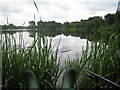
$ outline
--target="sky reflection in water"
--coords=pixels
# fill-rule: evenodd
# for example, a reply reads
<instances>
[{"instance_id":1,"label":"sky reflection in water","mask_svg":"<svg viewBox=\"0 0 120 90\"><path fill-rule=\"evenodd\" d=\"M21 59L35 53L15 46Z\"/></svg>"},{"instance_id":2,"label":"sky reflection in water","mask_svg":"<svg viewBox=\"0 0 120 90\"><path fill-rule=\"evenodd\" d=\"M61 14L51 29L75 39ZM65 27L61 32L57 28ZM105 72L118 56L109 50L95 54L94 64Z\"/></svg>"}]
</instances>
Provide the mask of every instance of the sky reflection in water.
<instances>
[{"instance_id":1,"label":"sky reflection in water","mask_svg":"<svg viewBox=\"0 0 120 90\"><path fill-rule=\"evenodd\" d=\"M76 59L78 57L79 59L81 57L82 53L82 47L84 47L84 49L85 49L87 41L87 39L81 39L80 37L70 36L72 35L66 36L63 34L59 34L61 35L58 35L54 37L52 37L46 36L49 41L51 37L52 39L52 47L56 46L54 47L56 48L53 48L55 51L57 46L56 43L57 45L61 37L60 46L59 44L59 49L58 56L61 56L62 54L61 60L63 60L68 59L68 55L71 60L74 59ZM23 32L23 37L25 45L26 46L30 46L33 42L33 38L31 37L29 37L29 33L27 32ZM18 32L14 34L14 35L16 39L18 45L19 43L19 36L20 32L19 34ZM89 44L90 46L90 41ZM77 57L75 56L77 55Z\"/></svg>"}]
</instances>

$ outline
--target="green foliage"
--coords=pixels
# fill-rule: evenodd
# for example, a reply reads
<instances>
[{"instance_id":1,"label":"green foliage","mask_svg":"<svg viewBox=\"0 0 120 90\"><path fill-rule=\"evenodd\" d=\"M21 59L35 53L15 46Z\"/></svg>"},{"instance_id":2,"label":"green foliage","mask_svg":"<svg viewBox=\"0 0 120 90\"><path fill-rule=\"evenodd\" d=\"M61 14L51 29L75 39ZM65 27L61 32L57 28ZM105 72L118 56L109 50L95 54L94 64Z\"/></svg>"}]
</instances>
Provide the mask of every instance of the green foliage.
<instances>
[{"instance_id":1,"label":"green foliage","mask_svg":"<svg viewBox=\"0 0 120 90\"><path fill-rule=\"evenodd\" d=\"M96 36L96 32L97 34L101 34L97 36L103 37L102 38L100 42L91 42L91 43L90 47L87 40L87 43L86 50L83 50L81 59L79 58L75 60L67 60L65 63L65 69L73 67L76 70L77 76L76 88L92 88L95 86L95 82L88 77L89 75L85 70L89 70L95 73L104 77L106 77L110 80L118 84L120 84L120 65L119 61L120 57L120 33L119 35L120 29L120 12L116 12L115 14L107 14L104 19L98 16L89 18L88 20L84 20L68 23L70 22L65 22L64 24L58 23L54 21L44 22L41 19L37 24L38 29L59 30L63 32L69 32L69 31L73 33L76 31L78 31L84 35L89 35L93 34L93 36ZM23 74L27 69L31 70L36 74L39 84L41 88L55 88L56 83L60 75L63 70L64 69L60 67L60 61L57 57L58 53L58 47L55 53L55 55L52 50L51 43L52 41L48 42L48 40L42 35L38 34L38 38L34 37L34 44L28 47L25 47L24 42L21 35L19 38L19 47L16 43L16 39L11 35L7 34L4 35L2 35L2 84L3 88L7 89L15 87L19 88L20 87L24 87ZM3 25L2 28L5 29L14 29L19 28L12 24L8 24L10 25ZM108 86L110 85L102 81L100 81L100 86ZM37 5L34 0L33 1L35 6L39 14L39 11ZM35 26L35 21L28 22L34 26ZM106 43L108 44L104 43L104 38ZM59 46L60 41L57 45Z\"/></svg>"},{"instance_id":2,"label":"green foliage","mask_svg":"<svg viewBox=\"0 0 120 90\"><path fill-rule=\"evenodd\" d=\"M35 21L29 21L29 27L31 28L35 28L36 24L35 26Z\"/></svg>"},{"instance_id":3,"label":"green foliage","mask_svg":"<svg viewBox=\"0 0 120 90\"><path fill-rule=\"evenodd\" d=\"M57 31L63 33L70 32L74 33L72 32L78 32L85 35L86 36L90 36L94 34L95 33L99 33L99 36L102 36L99 38L103 38L105 36L109 36L115 33L118 33L120 30L119 31L120 25L119 27L120 17L120 12L116 12L115 14L108 14L104 16L104 20L103 18L98 16L90 17L89 19L85 20L84 20L73 22L69 23L71 22L66 22L62 24L54 21L51 21L45 22L41 20L38 23L37 21L37 26L35 26L35 22L33 21L31 21L29 22L30 26L25 28L34 28L43 29L45 32L45 30L48 31L53 31L51 30ZM15 25L11 24L9 25L5 25L1 27L4 29L9 29L22 28L20 27L16 27ZM118 29L115 28L118 27ZM26 27L21 27L24 28ZM108 41L108 38L107 39Z\"/></svg>"},{"instance_id":4,"label":"green foliage","mask_svg":"<svg viewBox=\"0 0 120 90\"><path fill-rule=\"evenodd\" d=\"M60 62L59 62L57 57L53 54L51 44L51 40L48 44L48 40L43 36L39 35L37 39L36 38L33 44L34 45L25 48L25 47L22 40L20 38L19 46L17 47L15 38L12 36L8 34L4 34L6 35L3 35L2 50L2 72L3 86L5 87L2 87L7 89L15 87L19 88L20 87L24 87L23 77L22 77L25 70L32 70L36 75L40 86L43 86L40 88L51 88L55 87L57 80L57 79L60 75L62 71L62 68L59 67ZM38 43L38 47L37 45ZM57 51L56 52L57 54Z\"/></svg>"},{"instance_id":5,"label":"green foliage","mask_svg":"<svg viewBox=\"0 0 120 90\"><path fill-rule=\"evenodd\" d=\"M57 57L58 53L58 49L57 48L55 55L53 52L51 46L51 40L49 43L48 41L44 36L39 33L38 34L38 38L36 38L32 46L27 47L25 48L23 40L20 40L23 38L20 38L19 46L17 47L15 38L12 36L8 34L3 35L2 49L2 68L3 68L2 72L3 86L7 89L11 88L12 87L24 87L24 83L23 78L22 76L24 71L28 69L33 71L36 75L38 81L41 88L55 88L56 83L58 79L58 78L63 70L63 68L60 68L60 62L58 58ZM65 69L71 68L71 67L75 69L76 71L77 77L76 88L93 88L95 85L95 81L92 79L88 77L85 75L89 76L89 74L85 71L86 69L92 71L97 74L107 78L112 81L117 83L120 84L120 76L119 78L120 71L119 73L120 67L119 59L120 57L119 53L120 51L120 34L113 34L109 39L107 44L103 42L103 39L99 42L93 42L89 45L87 40L87 43L86 50L83 50L82 55L82 57L75 60L67 60L65 63ZM109 86L109 84L107 84L103 81L100 81L100 86ZM59 42L57 47L58 47L60 42Z\"/></svg>"},{"instance_id":6,"label":"green foliage","mask_svg":"<svg viewBox=\"0 0 120 90\"><path fill-rule=\"evenodd\" d=\"M54 21L52 21L46 22L40 21L37 23L38 25L39 30L41 28L47 30L59 30L59 29L61 26L61 24Z\"/></svg>"},{"instance_id":7,"label":"green foliage","mask_svg":"<svg viewBox=\"0 0 120 90\"><path fill-rule=\"evenodd\" d=\"M96 79L93 77L95 79L92 79L88 77L85 76L90 76L90 74L85 71L88 70L89 70L93 72L110 80L120 85L120 80L119 82L120 76L119 77L120 73L119 71L120 69L120 65L119 61L120 57L119 51L120 53L120 41L119 43L120 38L120 34L115 35L114 33L109 39L108 45L107 45L102 41L98 43L93 42L92 41L90 46L87 42L86 50L83 50L83 54L81 59L78 58L77 60L72 60L72 61L70 60L66 61L65 65L67 69L68 68L74 68L76 70L77 74L77 83L76 81L77 88L91 88L95 87L96 83L94 80ZM99 84L101 87L108 86L112 86L107 83L101 80L100 79Z\"/></svg>"},{"instance_id":8,"label":"green foliage","mask_svg":"<svg viewBox=\"0 0 120 90\"><path fill-rule=\"evenodd\" d=\"M2 28L3 29L17 29L17 27L15 25L11 24L7 25L3 25Z\"/></svg>"},{"instance_id":9,"label":"green foliage","mask_svg":"<svg viewBox=\"0 0 120 90\"><path fill-rule=\"evenodd\" d=\"M109 25L113 24L114 20L114 14L108 14L105 16L105 20Z\"/></svg>"},{"instance_id":10,"label":"green foliage","mask_svg":"<svg viewBox=\"0 0 120 90\"><path fill-rule=\"evenodd\" d=\"M99 39L101 38L105 38L104 42L108 41L109 38L108 37L113 34L120 31L118 26L120 21L120 13L118 12L114 13L116 14L109 14L105 15L104 20L103 18L98 16L90 17L89 19L85 20L84 20L73 22L69 23L71 22L66 22L62 24L58 23L54 21L47 22L39 21L38 24L38 28L43 28L45 30L54 30L58 31L59 29L59 32L67 34L65 33L70 32L72 32L69 34L75 33L73 32L78 32L85 35L85 36L90 36L96 33L97 33L98 37L99 35ZM115 28L118 27L118 29ZM89 37L85 37L87 38Z\"/></svg>"}]
</instances>

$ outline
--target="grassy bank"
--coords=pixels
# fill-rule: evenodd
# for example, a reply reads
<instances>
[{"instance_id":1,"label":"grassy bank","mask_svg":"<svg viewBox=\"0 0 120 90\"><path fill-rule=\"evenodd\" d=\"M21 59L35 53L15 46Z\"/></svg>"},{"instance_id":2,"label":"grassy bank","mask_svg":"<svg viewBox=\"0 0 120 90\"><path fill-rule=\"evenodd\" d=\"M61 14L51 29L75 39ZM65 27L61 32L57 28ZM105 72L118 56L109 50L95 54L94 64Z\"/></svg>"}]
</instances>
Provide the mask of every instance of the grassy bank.
<instances>
[{"instance_id":1,"label":"grassy bank","mask_svg":"<svg viewBox=\"0 0 120 90\"><path fill-rule=\"evenodd\" d=\"M119 73L120 69L120 61L119 63L120 57L120 34L113 34L110 38L107 45L101 40L99 43L91 42L91 46L89 47L88 43L86 47L86 48L87 49L82 52L82 54L83 54L81 59L78 58L77 60L69 61L66 62L66 67L68 68L72 67L76 69L77 73L77 85L76 83L77 88L92 88L96 86L97 85L96 78L86 71L89 70L95 73L112 81L120 85L120 71ZM115 87L113 86L108 83L107 83L103 80L99 80L99 86L102 87Z\"/></svg>"},{"instance_id":2,"label":"grassy bank","mask_svg":"<svg viewBox=\"0 0 120 90\"><path fill-rule=\"evenodd\" d=\"M12 35L7 34L3 35L2 50L2 76L3 82L2 80L3 88L7 88L18 87L24 87L23 74L27 69L31 70L36 74L39 84L42 88L47 88L49 87L54 88L56 84L57 80L57 79L61 73L62 69L62 68L59 67L60 62L56 60L58 60L56 54L57 56L57 50L54 55L52 49L51 44L51 40L49 43L48 40L43 36L39 36L34 39L34 43L31 46L27 47L24 46L24 40L22 40L22 36L19 36L19 45L16 44L16 40ZM37 44L39 44L39 48L37 45ZM39 40L39 43L38 42Z\"/></svg>"},{"instance_id":3,"label":"grassy bank","mask_svg":"<svg viewBox=\"0 0 120 90\"><path fill-rule=\"evenodd\" d=\"M24 71L28 69L33 71L36 75L39 83L40 88L55 88L57 80L63 70L63 68L66 69L71 67L76 69L77 75L76 89L77 88L91 88L95 87L95 82L92 78L87 77L85 77L90 75L84 70L89 70L110 80L120 85L120 74L119 69L120 71L120 65L119 61L120 57L120 44L119 40L120 34L113 34L110 38L107 45L101 40L99 43L91 42L91 46L87 45L89 44L87 42L86 50L83 50L81 59L79 58L76 60L71 60L73 61L67 60L65 63L65 67L61 68L59 58L57 58L58 49L54 53L51 46L52 40L49 43L48 40L43 35L39 34L35 38L34 36L34 41L32 45L28 47L25 47L24 42L22 38L22 33L20 33L19 40L19 45L16 44L16 40L13 36L8 34L4 34L2 38L2 82L3 88L7 88L8 89L14 87L25 87L25 84L23 80L23 75ZM100 86L110 86L110 85L105 83L104 81L100 80L99 82ZM56 47L59 47L59 43L58 41L58 46Z\"/></svg>"},{"instance_id":4,"label":"grassy bank","mask_svg":"<svg viewBox=\"0 0 120 90\"><path fill-rule=\"evenodd\" d=\"M72 61L68 60L65 62L65 66L64 67L60 67L60 59L56 56L58 56L58 53L59 41L57 46L57 50L53 52L53 49L51 45L52 41L48 41L43 34L38 33L37 37L36 38L34 34L34 41L32 45L26 48L24 42L22 34L20 31L19 40L19 45L16 44L16 40L13 36L11 33L11 35L7 33L3 34L2 37L2 88L4 89L17 88L21 88L21 87L25 88L25 84L23 80L23 73L28 69L33 71L36 75L38 83L41 88L55 88L57 81L63 70L71 67L75 69L77 73L76 79L77 77L75 88L91 88L95 87L95 78L91 79L91 77L87 71L85 70L89 70L110 80L120 85L120 54L120 36L119 32L120 24L119 25L120 17L120 12L118 12L114 14L107 14L103 20L101 17L92 17L87 20L82 20L78 22L73 22L71 23L67 22L63 24L57 23L54 21L48 22L44 22L42 21L40 16L40 20L38 23L38 28L42 30L43 29L53 29L62 32L72 31L72 33L79 30L82 34L87 37L89 33L90 36L95 33L98 32L96 36L97 37L101 35L101 37L99 43L91 41L91 47L87 42L86 50L83 50L82 55L82 57ZM101 80L100 79L99 84L102 87L110 87L112 86L108 84ZM8 25L8 26L4 25L3 28L8 29L6 28L10 28L12 29L17 27L12 24ZM109 35L107 36L111 38L106 39L106 36L105 38L107 42L107 44L103 43L102 37ZM34 0L33 1L33 2L37 10L39 15L40 15L39 11L37 5ZM35 29L35 25L34 27L30 27L34 29ZM118 24L118 28L116 30L116 28ZM111 34L106 34L109 32ZM35 23L35 20L32 22ZM112 34L115 33L117 34Z\"/></svg>"}]
</instances>

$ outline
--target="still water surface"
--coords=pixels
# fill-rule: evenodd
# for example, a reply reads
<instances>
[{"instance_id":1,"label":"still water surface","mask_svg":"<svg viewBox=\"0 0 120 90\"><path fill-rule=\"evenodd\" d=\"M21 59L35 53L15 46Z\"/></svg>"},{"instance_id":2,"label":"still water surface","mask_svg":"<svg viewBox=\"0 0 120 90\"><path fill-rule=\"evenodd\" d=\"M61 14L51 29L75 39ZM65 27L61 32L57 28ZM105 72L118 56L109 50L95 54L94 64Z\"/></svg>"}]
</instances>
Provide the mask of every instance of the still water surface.
<instances>
[{"instance_id":1,"label":"still water surface","mask_svg":"<svg viewBox=\"0 0 120 90\"><path fill-rule=\"evenodd\" d=\"M52 47L54 47L59 41L60 40L59 51L58 56L61 56L62 53L62 55L61 59L63 60L68 59L69 56L69 59L74 60L72 59L80 58L82 54L82 48L85 49L87 43L87 39L82 39L82 38L70 35L67 36L63 34L58 34L60 35L50 36L45 36L48 40L49 42L51 38L52 40ZM32 38L31 36L31 32L30 32L24 31L26 32L22 32L22 36L23 36L24 43L26 47L32 45L32 44L34 40L33 36ZM12 35L15 37L17 45L19 45L19 36L21 32L17 32ZM55 47L54 50L56 49ZM59 39L61 38L61 40Z\"/></svg>"}]
</instances>

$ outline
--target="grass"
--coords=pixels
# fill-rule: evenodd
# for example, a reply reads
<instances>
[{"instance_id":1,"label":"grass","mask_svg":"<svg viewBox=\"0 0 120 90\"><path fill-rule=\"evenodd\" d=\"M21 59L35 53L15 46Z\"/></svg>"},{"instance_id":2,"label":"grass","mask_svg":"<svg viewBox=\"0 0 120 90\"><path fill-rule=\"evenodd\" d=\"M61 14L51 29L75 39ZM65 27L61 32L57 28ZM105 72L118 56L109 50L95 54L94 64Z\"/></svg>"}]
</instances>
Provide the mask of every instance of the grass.
<instances>
[{"instance_id":1,"label":"grass","mask_svg":"<svg viewBox=\"0 0 120 90\"><path fill-rule=\"evenodd\" d=\"M33 71L36 75L39 82L39 85L43 87L40 88L54 88L56 84L57 80L57 79L60 75L62 71L62 68L59 67L60 62L58 61L57 63L57 56L56 57L53 53L51 45L51 40L49 43L48 40L43 36L38 36L35 40L33 44L33 45L30 46L25 48L24 44L22 44L23 42L22 38L20 36L19 42L20 44L18 48L16 44L16 40L12 35L6 34L4 36L3 34L2 53L2 69L3 87L9 89L7 88L16 87L24 87L24 83L22 75L23 75L24 71L28 69ZM39 44L39 47L36 45ZM56 54L57 55L57 51Z\"/></svg>"},{"instance_id":2,"label":"grass","mask_svg":"<svg viewBox=\"0 0 120 90\"><path fill-rule=\"evenodd\" d=\"M57 59L58 52L58 48L55 52L55 54L53 53L51 45L52 41L48 42L48 41L42 33L42 35L38 33L37 37L34 37L34 42L32 46L26 47L25 48L24 41L22 38L22 33L20 33L19 40L19 45L17 48L16 40L12 35L6 34L2 35L2 87L6 89L14 88L15 87L19 88L21 87L25 87L25 84L23 80L23 74L27 69L31 70L36 74L39 84L40 88L55 88L56 84L57 81L63 70L71 67L75 69L77 73L76 77L77 79L75 87L79 89L80 88L91 88L95 87L96 82L92 79L88 77L85 77L89 75L85 70L89 70L97 74L107 78L112 81L120 85L120 61L119 63L120 57L120 44L119 40L120 34L114 34L110 37L107 45L101 40L99 43L95 42L91 42L91 46L89 48L89 44L87 42L86 50L83 50L82 54L83 54L81 59L79 58L75 60L66 60L65 65L62 69L60 66L60 61L58 57ZM105 82L100 80L99 83L101 87L106 86L110 86L110 85L105 83ZM34 0L33 1L35 6L39 14L39 11L37 5ZM59 42L57 47L59 47L60 40Z\"/></svg>"},{"instance_id":3,"label":"grass","mask_svg":"<svg viewBox=\"0 0 120 90\"><path fill-rule=\"evenodd\" d=\"M38 34L36 38L34 38L34 42L31 46L27 47L24 46L24 40L22 39L22 35L20 32L19 43L20 44L17 48L16 40L12 35L8 34L6 34L2 35L2 73L2 77L3 81L2 82L3 88L10 89L8 88L17 87L25 87L25 84L23 80L23 74L27 69L31 70L36 74L39 84L40 88L55 88L56 84L57 81L63 70L71 67L75 69L77 73L77 77L76 88L83 88L88 87L86 88L91 88L95 87L96 82L92 79L85 76L89 76L89 74L84 70L89 70L97 74L107 78L112 81L118 84L120 84L120 71L119 73L120 67L120 62L119 64L120 54L119 56L120 51L119 47L120 47L119 39L120 34L113 34L110 38L107 45L101 40L99 43L95 42L91 42L91 45L88 44L88 40L87 43L86 50L83 50L81 59L79 58L75 60L66 60L65 65L62 69L60 66L60 62L59 58L57 58L58 53L58 49L57 49L54 54L53 49L51 45L52 41L51 39L48 43L47 38L39 33ZM100 87L109 86L111 85L105 83L104 81L100 80ZM59 45L60 41L59 40L57 48Z\"/></svg>"},{"instance_id":4,"label":"grass","mask_svg":"<svg viewBox=\"0 0 120 90\"><path fill-rule=\"evenodd\" d=\"M120 41L119 43L120 39L120 34L113 34L110 38L107 45L101 40L99 43L93 42L91 42L91 44L90 48L87 42L86 50L83 51L83 54L81 59L78 58L77 60L72 60L72 63L70 60L66 62L66 67L69 68L71 67L76 69L77 73L77 83L76 87L79 88L83 88L88 87L86 88L91 88L95 87L96 84L95 79L96 78L91 79L91 78L85 76L90 76L90 74L85 70L89 70L93 72L110 80L120 85L120 75L119 77L120 73L119 71L120 69L120 61L119 63L120 57ZM112 86L107 83L101 80L99 80L99 84L101 87L105 87L106 86L110 87Z\"/></svg>"}]
</instances>

